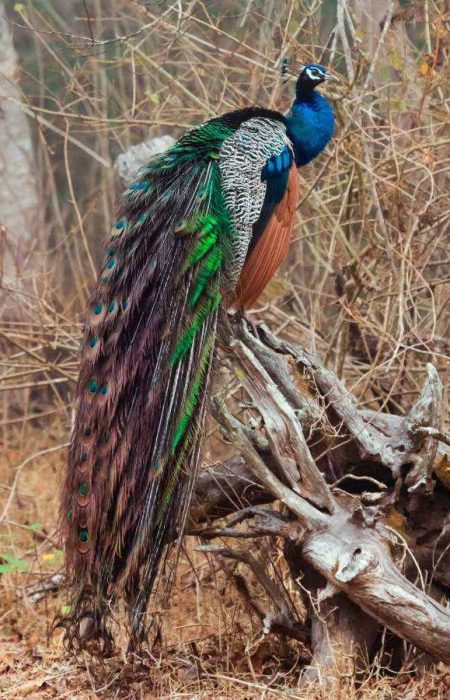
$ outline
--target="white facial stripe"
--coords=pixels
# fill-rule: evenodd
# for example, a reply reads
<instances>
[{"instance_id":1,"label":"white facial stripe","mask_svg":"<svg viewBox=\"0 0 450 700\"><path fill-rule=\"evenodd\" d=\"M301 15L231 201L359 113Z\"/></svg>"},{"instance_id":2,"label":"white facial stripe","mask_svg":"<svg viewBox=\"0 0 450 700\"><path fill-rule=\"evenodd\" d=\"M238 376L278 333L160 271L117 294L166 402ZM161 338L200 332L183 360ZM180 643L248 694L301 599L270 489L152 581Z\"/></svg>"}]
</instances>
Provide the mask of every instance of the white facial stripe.
<instances>
[{"instance_id":1,"label":"white facial stripe","mask_svg":"<svg viewBox=\"0 0 450 700\"><path fill-rule=\"evenodd\" d=\"M317 69L314 69L314 70L316 74L312 73L311 69L307 68L306 71L307 74L310 80L320 80L323 78L322 77Z\"/></svg>"}]
</instances>

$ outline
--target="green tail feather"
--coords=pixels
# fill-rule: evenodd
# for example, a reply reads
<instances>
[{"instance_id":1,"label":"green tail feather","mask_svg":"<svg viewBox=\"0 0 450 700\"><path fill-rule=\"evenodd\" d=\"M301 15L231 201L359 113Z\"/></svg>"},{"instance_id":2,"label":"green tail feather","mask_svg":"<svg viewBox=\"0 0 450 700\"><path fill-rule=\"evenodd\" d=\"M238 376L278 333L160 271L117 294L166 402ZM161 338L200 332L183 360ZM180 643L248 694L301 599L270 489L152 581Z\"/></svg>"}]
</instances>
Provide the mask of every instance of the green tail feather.
<instances>
[{"instance_id":1,"label":"green tail feather","mask_svg":"<svg viewBox=\"0 0 450 700\"><path fill-rule=\"evenodd\" d=\"M217 332L218 311L222 298L224 268L232 247L233 228L224 203L217 153L231 128L211 122L194 131L150 163L141 180L129 187L124 194L122 210L107 242L104 266L90 301L80 373L76 415L60 520L66 534L67 566L72 586L71 613L62 620L68 645L77 646L80 621L88 615L93 621L96 635L109 643L111 639L108 620L118 598L124 595L130 614L130 646L139 647L146 634L145 613L165 545L183 530L197 468L211 365Z\"/></svg>"}]
</instances>

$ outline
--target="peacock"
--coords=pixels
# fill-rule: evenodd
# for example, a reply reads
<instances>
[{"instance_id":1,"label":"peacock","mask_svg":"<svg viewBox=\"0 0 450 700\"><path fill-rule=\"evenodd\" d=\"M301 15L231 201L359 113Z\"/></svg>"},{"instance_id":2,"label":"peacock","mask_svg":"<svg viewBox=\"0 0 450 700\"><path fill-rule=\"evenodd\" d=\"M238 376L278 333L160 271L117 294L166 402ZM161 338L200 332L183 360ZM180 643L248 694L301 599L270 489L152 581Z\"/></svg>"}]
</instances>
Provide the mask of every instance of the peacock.
<instances>
[{"instance_id":1,"label":"peacock","mask_svg":"<svg viewBox=\"0 0 450 700\"><path fill-rule=\"evenodd\" d=\"M323 150L334 132L334 114L328 100L315 89L335 76L321 65L307 64L298 71L295 99L288 115L264 107L249 107L230 112L192 128L165 152L153 158L123 194L119 214L106 243L103 265L86 314L74 421L62 497L61 516L71 600L68 613L59 619L67 645L74 650L93 639L102 649L113 644L111 623L120 603L127 610L129 650L139 649L150 633L145 613L169 546L183 532L196 478L218 329L227 308L242 310L252 306L287 254L297 200L297 168L308 163Z\"/></svg>"}]
</instances>

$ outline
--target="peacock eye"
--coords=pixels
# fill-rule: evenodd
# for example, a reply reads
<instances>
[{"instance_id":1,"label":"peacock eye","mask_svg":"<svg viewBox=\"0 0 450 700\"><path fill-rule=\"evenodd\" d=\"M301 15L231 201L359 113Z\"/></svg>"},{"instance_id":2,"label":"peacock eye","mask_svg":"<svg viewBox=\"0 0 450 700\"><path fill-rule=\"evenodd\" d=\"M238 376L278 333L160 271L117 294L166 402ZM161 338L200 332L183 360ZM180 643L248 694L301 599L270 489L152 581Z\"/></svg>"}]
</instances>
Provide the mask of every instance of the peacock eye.
<instances>
[{"instance_id":1,"label":"peacock eye","mask_svg":"<svg viewBox=\"0 0 450 700\"><path fill-rule=\"evenodd\" d=\"M312 80L319 80L323 78L322 72L319 69L315 68L308 68L306 71L307 76Z\"/></svg>"}]
</instances>

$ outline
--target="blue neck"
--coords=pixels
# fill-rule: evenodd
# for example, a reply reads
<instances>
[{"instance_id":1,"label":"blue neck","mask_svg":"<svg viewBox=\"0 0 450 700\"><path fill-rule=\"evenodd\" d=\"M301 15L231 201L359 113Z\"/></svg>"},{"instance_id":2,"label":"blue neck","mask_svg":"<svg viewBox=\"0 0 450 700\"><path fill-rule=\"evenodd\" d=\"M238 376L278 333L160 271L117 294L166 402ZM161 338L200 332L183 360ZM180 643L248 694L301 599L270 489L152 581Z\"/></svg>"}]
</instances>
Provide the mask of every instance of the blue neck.
<instances>
[{"instance_id":1,"label":"blue neck","mask_svg":"<svg viewBox=\"0 0 450 700\"><path fill-rule=\"evenodd\" d=\"M297 166L306 165L323 150L333 134L334 126L334 116L329 102L320 94L312 90L297 88L296 97L288 117L286 117L287 133L294 146L295 159Z\"/></svg>"}]
</instances>

